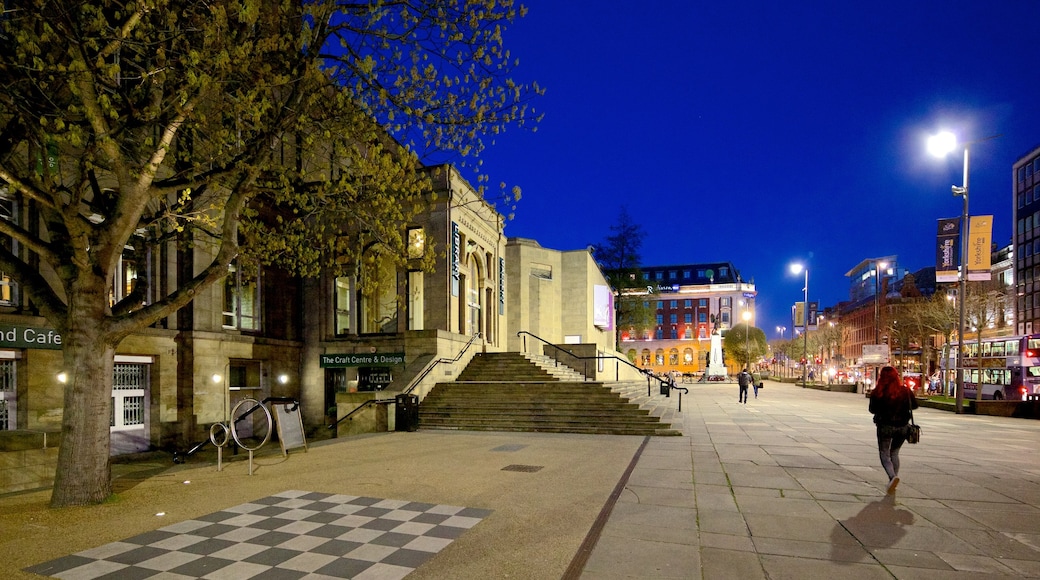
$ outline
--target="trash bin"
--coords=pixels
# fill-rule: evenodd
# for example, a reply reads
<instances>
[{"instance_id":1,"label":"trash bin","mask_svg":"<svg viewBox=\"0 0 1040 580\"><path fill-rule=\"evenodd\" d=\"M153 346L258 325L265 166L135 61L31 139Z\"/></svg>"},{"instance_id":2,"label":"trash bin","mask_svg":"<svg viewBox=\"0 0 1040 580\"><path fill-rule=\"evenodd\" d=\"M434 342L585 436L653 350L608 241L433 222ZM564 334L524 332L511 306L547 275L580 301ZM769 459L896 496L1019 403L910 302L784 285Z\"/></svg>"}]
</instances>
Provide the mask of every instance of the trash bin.
<instances>
[{"instance_id":1,"label":"trash bin","mask_svg":"<svg viewBox=\"0 0 1040 580\"><path fill-rule=\"evenodd\" d=\"M670 383L666 381L661 381L660 386L660 394L670 398Z\"/></svg>"},{"instance_id":2,"label":"trash bin","mask_svg":"<svg viewBox=\"0 0 1040 580\"><path fill-rule=\"evenodd\" d=\"M395 397L395 430L413 432L417 430L419 421L418 410L419 399L417 395L405 394L400 394Z\"/></svg>"}]
</instances>

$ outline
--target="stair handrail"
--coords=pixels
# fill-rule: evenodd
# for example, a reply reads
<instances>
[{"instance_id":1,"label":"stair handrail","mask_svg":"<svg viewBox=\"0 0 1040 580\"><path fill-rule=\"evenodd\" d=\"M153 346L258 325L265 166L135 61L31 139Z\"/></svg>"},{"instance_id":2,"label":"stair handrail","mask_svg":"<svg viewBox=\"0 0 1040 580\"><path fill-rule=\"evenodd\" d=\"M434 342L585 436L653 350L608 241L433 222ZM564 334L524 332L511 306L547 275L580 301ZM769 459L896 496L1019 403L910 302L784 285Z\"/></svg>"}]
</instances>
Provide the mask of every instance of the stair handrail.
<instances>
[{"instance_id":1,"label":"stair handrail","mask_svg":"<svg viewBox=\"0 0 1040 580\"><path fill-rule=\"evenodd\" d=\"M481 337L481 333L478 332L473 335L454 358L441 358L430 361L419 374L409 382L405 389L402 390L401 395L408 395L438 364L458 362L473 343L476 340ZM387 404L396 402L396 399L369 399L340 418L332 424L328 425L328 429L332 430L336 429L341 422L351 418L354 414L371 405L380 404Z\"/></svg>"},{"instance_id":2,"label":"stair handrail","mask_svg":"<svg viewBox=\"0 0 1040 580\"><path fill-rule=\"evenodd\" d=\"M530 336L553 348L553 352L563 352L575 359L585 361L583 375L588 379L587 360L613 359L619 363L624 363L647 377L648 397L651 396L651 379L659 380L659 385L663 386L667 384L669 389L680 391L679 402L679 411L681 411L681 402L682 394L688 394L688 389L684 387L679 387L671 377L658 375L651 370L642 368L635 365L630 361L613 354L609 355L579 356L548 341L526 330L518 331L517 336L522 338L523 349L526 353L526 337ZM554 357L557 367L560 359Z\"/></svg>"},{"instance_id":3,"label":"stair handrail","mask_svg":"<svg viewBox=\"0 0 1040 580\"><path fill-rule=\"evenodd\" d=\"M559 347L554 344L535 334L527 331L521 331L516 334L523 340L523 351L527 352L527 336L539 340L553 348L553 354L557 351L565 352L573 359L583 361L584 369L583 375L589 380L589 361L596 361L602 359L613 359L619 363L623 363L646 375L647 379L647 397L652 396L650 386L650 379L656 379L660 387L668 387L665 396L669 396L668 392L674 389L679 392L679 412L682 413L682 394L690 394L690 390L675 384L675 379L667 375L659 375L651 370L637 367L627 359L623 359L616 354L597 354L592 357L584 357L564 348ZM560 366L560 359L554 358L556 366Z\"/></svg>"}]
</instances>

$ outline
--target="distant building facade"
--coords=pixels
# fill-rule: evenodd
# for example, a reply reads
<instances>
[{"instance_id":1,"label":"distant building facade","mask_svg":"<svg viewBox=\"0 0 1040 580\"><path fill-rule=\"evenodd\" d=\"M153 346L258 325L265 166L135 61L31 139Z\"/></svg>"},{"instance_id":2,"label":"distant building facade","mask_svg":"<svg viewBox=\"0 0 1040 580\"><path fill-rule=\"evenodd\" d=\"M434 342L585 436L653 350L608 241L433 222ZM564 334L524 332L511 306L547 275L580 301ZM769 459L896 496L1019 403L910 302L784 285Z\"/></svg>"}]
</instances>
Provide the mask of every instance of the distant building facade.
<instances>
[{"instance_id":1,"label":"distant building facade","mask_svg":"<svg viewBox=\"0 0 1040 580\"><path fill-rule=\"evenodd\" d=\"M702 373L706 368L712 330L724 333L743 320L743 312L750 313L749 325L755 324L755 300L757 292L754 282L743 279L731 263L726 262L646 267L640 268L647 287L625 290L626 297L642 297L645 306L656 310L655 323L651 329L620 328L621 349L625 355L639 366L660 372Z\"/></svg>"}]
</instances>

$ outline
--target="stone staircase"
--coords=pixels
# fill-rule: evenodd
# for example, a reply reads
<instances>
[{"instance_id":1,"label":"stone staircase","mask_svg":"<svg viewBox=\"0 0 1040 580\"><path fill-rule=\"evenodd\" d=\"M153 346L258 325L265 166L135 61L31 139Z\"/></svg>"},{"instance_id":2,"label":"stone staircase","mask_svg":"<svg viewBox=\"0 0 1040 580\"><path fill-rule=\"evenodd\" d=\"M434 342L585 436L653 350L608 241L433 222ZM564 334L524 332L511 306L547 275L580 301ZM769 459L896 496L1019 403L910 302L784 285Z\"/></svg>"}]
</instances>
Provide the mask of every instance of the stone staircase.
<instances>
[{"instance_id":1,"label":"stone staircase","mask_svg":"<svg viewBox=\"0 0 1040 580\"><path fill-rule=\"evenodd\" d=\"M562 366L556 367L553 361L518 353L484 353L476 356L453 383L438 383L419 404L419 429L440 429L549 432L636 435L681 435L679 431L646 408L626 399L622 394L601 382L587 381L581 375Z\"/></svg>"}]
</instances>

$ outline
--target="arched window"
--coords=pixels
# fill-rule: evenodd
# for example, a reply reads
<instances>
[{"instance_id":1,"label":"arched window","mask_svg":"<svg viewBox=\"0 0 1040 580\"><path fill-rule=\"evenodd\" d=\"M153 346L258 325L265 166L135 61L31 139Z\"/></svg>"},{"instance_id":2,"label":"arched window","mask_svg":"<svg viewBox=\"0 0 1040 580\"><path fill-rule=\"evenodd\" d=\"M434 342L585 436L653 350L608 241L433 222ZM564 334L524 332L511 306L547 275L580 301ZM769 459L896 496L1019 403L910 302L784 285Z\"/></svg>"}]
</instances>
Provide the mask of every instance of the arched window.
<instances>
[{"instance_id":1,"label":"arched window","mask_svg":"<svg viewBox=\"0 0 1040 580\"><path fill-rule=\"evenodd\" d=\"M695 356L693 350L689 348L685 348L683 352L683 357L682 364L685 366L692 366L695 360Z\"/></svg>"},{"instance_id":2,"label":"arched window","mask_svg":"<svg viewBox=\"0 0 1040 580\"><path fill-rule=\"evenodd\" d=\"M673 348L669 351L669 365L679 365L679 353L677 349Z\"/></svg>"},{"instance_id":3,"label":"arched window","mask_svg":"<svg viewBox=\"0 0 1040 580\"><path fill-rule=\"evenodd\" d=\"M661 349L657 349L655 353L655 365L659 366L663 366L665 360L664 351Z\"/></svg>"}]
</instances>

